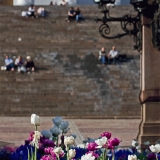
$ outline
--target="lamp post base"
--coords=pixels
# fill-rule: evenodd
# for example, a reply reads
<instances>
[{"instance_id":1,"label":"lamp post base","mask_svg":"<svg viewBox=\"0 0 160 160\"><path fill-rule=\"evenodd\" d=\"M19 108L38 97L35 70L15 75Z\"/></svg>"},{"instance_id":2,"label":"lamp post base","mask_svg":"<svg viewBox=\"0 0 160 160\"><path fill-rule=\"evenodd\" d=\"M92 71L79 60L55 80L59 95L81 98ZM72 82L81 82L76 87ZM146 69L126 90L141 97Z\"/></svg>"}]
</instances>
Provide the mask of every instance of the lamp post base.
<instances>
[{"instance_id":1,"label":"lamp post base","mask_svg":"<svg viewBox=\"0 0 160 160\"><path fill-rule=\"evenodd\" d=\"M139 128L140 128L139 131L138 137L137 137L140 144L144 144L144 142L149 141L151 145L152 144L155 144L155 142L160 140L160 102L148 102L142 105L142 121Z\"/></svg>"}]
</instances>

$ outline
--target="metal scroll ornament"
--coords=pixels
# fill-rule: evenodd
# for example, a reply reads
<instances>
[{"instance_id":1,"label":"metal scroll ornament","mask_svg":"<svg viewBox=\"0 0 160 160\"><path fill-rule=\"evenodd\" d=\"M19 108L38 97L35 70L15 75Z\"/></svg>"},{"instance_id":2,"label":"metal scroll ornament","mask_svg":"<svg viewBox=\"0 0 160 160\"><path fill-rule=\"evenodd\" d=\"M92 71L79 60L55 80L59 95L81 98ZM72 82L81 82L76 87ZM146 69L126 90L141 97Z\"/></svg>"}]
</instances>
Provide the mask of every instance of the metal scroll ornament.
<instances>
[{"instance_id":1,"label":"metal scroll ornament","mask_svg":"<svg viewBox=\"0 0 160 160\"><path fill-rule=\"evenodd\" d=\"M152 30L152 42L153 46L159 50L160 50L160 14L158 10L157 12L155 12L153 21L151 22Z\"/></svg>"},{"instance_id":2,"label":"metal scroll ornament","mask_svg":"<svg viewBox=\"0 0 160 160\"><path fill-rule=\"evenodd\" d=\"M114 18L116 17L111 17L109 13L109 8L111 7L106 7L105 11L103 6L101 13L102 12L104 15L102 19L98 18L94 20L97 22L101 21L102 23L99 28L99 32L101 36L107 39L113 39L120 38L127 35L132 35L134 36L134 40L136 44L135 47L138 51L140 51L142 47L141 46L141 32L140 17L139 12L137 16L133 17L129 16L131 15L126 15L122 17ZM115 22L120 22L121 27L124 32L124 33L117 34L113 36L109 35L111 34L111 30L107 22L112 22L110 21ZM130 26L132 26L131 29L130 28L129 30Z\"/></svg>"}]
</instances>

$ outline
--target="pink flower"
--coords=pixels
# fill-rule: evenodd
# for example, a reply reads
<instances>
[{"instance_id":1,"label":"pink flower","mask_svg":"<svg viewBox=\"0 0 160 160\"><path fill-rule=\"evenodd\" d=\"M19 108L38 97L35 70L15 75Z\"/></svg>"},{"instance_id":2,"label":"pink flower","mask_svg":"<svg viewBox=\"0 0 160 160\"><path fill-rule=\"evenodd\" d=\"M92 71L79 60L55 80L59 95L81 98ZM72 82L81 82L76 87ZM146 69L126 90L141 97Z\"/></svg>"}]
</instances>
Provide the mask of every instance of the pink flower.
<instances>
[{"instance_id":1,"label":"pink flower","mask_svg":"<svg viewBox=\"0 0 160 160\"><path fill-rule=\"evenodd\" d=\"M108 140L108 146L114 146L112 147L118 146L121 141L119 139L115 138L112 138Z\"/></svg>"},{"instance_id":2,"label":"pink flower","mask_svg":"<svg viewBox=\"0 0 160 160\"><path fill-rule=\"evenodd\" d=\"M47 147L49 148L45 148L44 151L46 154L51 154L53 150L53 148L51 147Z\"/></svg>"},{"instance_id":3,"label":"pink flower","mask_svg":"<svg viewBox=\"0 0 160 160\"><path fill-rule=\"evenodd\" d=\"M106 137L108 139L112 138L111 137L111 133L109 132L105 132L101 134L101 137Z\"/></svg>"},{"instance_id":4,"label":"pink flower","mask_svg":"<svg viewBox=\"0 0 160 160\"><path fill-rule=\"evenodd\" d=\"M34 137L33 137L35 133L33 131L32 133L31 131L30 136L28 140L31 141L32 141Z\"/></svg>"},{"instance_id":5,"label":"pink flower","mask_svg":"<svg viewBox=\"0 0 160 160\"><path fill-rule=\"evenodd\" d=\"M100 157L99 156L99 155L92 151L90 151L86 153L89 154L91 153L93 157L94 156L96 158Z\"/></svg>"},{"instance_id":6,"label":"pink flower","mask_svg":"<svg viewBox=\"0 0 160 160\"><path fill-rule=\"evenodd\" d=\"M98 146L95 142L91 142L87 144L87 148L89 151L93 151L97 149L96 147Z\"/></svg>"},{"instance_id":7,"label":"pink flower","mask_svg":"<svg viewBox=\"0 0 160 160\"><path fill-rule=\"evenodd\" d=\"M45 155L40 159L43 160L51 160L50 156L49 155Z\"/></svg>"},{"instance_id":8,"label":"pink flower","mask_svg":"<svg viewBox=\"0 0 160 160\"><path fill-rule=\"evenodd\" d=\"M109 143L108 142L107 148L110 149L114 149L114 147Z\"/></svg>"}]
</instances>

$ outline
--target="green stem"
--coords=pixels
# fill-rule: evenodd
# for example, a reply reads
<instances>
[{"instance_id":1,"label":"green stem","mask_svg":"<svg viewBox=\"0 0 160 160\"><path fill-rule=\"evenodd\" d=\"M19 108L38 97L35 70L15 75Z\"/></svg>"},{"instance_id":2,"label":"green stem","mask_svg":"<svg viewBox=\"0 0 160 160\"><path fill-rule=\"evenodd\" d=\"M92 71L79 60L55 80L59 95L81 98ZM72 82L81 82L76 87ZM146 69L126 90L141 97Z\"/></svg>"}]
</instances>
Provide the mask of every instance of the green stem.
<instances>
[{"instance_id":1,"label":"green stem","mask_svg":"<svg viewBox=\"0 0 160 160\"><path fill-rule=\"evenodd\" d=\"M104 149L103 152L103 160L106 160L106 149Z\"/></svg>"},{"instance_id":2,"label":"green stem","mask_svg":"<svg viewBox=\"0 0 160 160\"><path fill-rule=\"evenodd\" d=\"M67 160L69 160L69 147L67 145Z\"/></svg>"},{"instance_id":3,"label":"green stem","mask_svg":"<svg viewBox=\"0 0 160 160\"><path fill-rule=\"evenodd\" d=\"M113 148L112 153L112 160L114 160L115 159L114 150Z\"/></svg>"},{"instance_id":4,"label":"green stem","mask_svg":"<svg viewBox=\"0 0 160 160\"><path fill-rule=\"evenodd\" d=\"M156 160L158 160L158 157L156 153Z\"/></svg>"},{"instance_id":5,"label":"green stem","mask_svg":"<svg viewBox=\"0 0 160 160\"><path fill-rule=\"evenodd\" d=\"M58 146L58 135L57 137L57 148Z\"/></svg>"},{"instance_id":6,"label":"green stem","mask_svg":"<svg viewBox=\"0 0 160 160\"><path fill-rule=\"evenodd\" d=\"M37 149L35 145L35 159L33 160L37 160Z\"/></svg>"},{"instance_id":7,"label":"green stem","mask_svg":"<svg viewBox=\"0 0 160 160\"><path fill-rule=\"evenodd\" d=\"M35 156L34 160L37 160L37 149L35 144ZM36 124L35 129L37 132L37 126Z\"/></svg>"}]
</instances>

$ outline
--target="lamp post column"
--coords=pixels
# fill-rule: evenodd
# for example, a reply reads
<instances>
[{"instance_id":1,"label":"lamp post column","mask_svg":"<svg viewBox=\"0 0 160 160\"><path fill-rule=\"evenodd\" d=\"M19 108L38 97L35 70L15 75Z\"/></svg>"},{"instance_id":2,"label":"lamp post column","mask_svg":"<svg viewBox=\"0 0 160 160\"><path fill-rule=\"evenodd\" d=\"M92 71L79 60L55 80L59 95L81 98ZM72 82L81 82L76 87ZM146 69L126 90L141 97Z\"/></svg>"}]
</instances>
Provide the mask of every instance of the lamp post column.
<instances>
[{"instance_id":1,"label":"lamp post column","mask_svg":"<svg viewBox=\"0 0 160 160\"><path fill-rule=\"evenodd\" d=\"M142 45L141 66L141 85L140 100L142 104L141 115L142 119L139 130L138 139L140 143L141 144L142 144L148 140L151 144L155 144L156 140L160 140L160 51L153 47L152 40L152 29L150 23L150 19L144 16L142 16Z\"/></svg>"}]
</instances>

